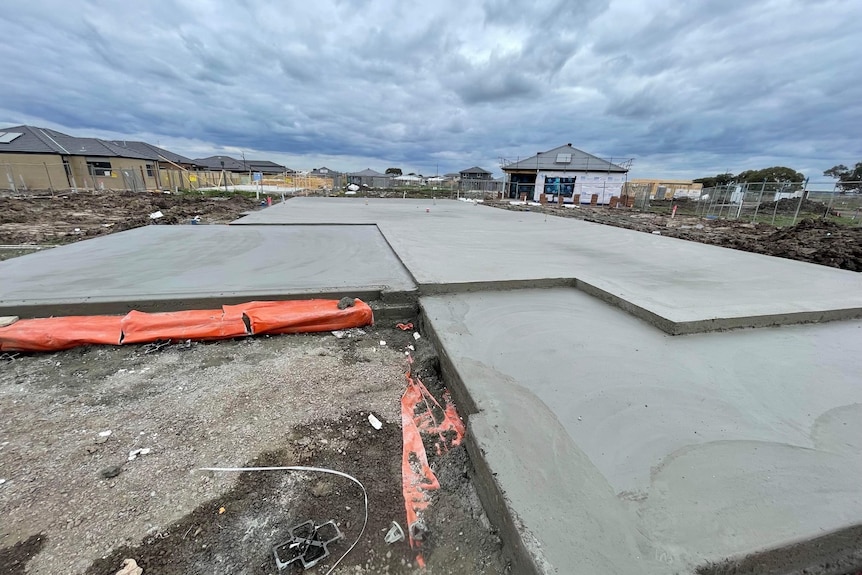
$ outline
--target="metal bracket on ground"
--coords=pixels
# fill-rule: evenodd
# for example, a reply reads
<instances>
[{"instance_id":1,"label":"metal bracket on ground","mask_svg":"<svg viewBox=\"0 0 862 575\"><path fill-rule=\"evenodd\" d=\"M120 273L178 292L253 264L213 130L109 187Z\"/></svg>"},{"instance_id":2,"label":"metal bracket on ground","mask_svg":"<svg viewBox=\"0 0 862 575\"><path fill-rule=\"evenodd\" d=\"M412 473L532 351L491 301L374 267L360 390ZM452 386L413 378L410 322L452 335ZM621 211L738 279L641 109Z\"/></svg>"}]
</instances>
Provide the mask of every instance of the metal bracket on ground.
<instances>
[{"instance_id":1,"label":"metal bracket on ground","mask_svg":"<svg viewBox=\"0 0 862 575\"><path fill-rule=\"evenodd\" d=\"M327 522L320 525L316 525L310 520L289 528L291 539L272 548L279 573L294 564L301 565L303 570L312 568L331 554L327 546L343 538L343 534L333 520Z\"/></svg>"}]
</instances>

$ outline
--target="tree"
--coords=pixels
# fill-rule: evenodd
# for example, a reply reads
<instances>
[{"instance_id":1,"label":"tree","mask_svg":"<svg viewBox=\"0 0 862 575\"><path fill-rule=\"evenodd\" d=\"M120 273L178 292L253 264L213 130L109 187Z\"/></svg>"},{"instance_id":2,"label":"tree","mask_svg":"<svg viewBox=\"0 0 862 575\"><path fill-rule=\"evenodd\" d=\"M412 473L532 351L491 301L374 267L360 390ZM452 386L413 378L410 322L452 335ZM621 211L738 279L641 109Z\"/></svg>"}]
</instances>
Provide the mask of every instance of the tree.
<instances>
[{"instance_id":1,"label":"tree","mask_svg":"<svg viewBox=\"0 0 862 575\"><path fill-rule=\"evenodd\" d=\"M388 168L385 170L385 174L389 175L400 176L402 175L402 171L400 168L396 168L392 167L393 168Z\"/></svg>"},{"instance_id":2,"label":"tree","mask_svg":"<svg viewBox=\"0 0 862 575\"><path fill-rule=\"evenodd\" d=\"M757 170L747 170L742 172L736 176L736 180L741 183L749 183L766 182L771 183L775 182L782 183L802 183L805 179L805 175L790 168L781 166L776 166Z\"/></svg>"},{"instance_id":3,"label":"tree","mask_svg":"<svg viewBox=\"0 0 862 575\"><path fill-rule=\"evenodd\" d=\"M834 178L838 180L837 184L843 193L849 191L862 192L862 162L857 162L852 170L842 164L833 167L823 172L823 174Z\"/></svg>"},{"instance_id":4,"label":"tree","mask_svg":"<svg viewBox=\"0 0 862 575\"><path fill-rule=\"evenodd\" d=\"M704 188L710 188L729 184L735 179L732 173L724 173L709 177L699 178L692 181L695 183L701 183Z\"/></svg>"}]
</instances>

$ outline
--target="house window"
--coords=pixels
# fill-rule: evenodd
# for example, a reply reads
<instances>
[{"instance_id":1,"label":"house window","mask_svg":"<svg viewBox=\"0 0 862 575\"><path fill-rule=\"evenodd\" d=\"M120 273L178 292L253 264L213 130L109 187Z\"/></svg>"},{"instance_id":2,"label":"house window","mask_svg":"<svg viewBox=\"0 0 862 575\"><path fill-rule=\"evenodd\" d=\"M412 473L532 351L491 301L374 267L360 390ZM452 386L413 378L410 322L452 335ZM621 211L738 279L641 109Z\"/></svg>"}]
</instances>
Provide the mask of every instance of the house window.
<instances>
[{"instance_id":1,"label":"house window","mask_svg":"<svg viewBox=\"0 0 862 575\"><path fill-rule=\"evenodd\" d=\"M87 161L88 170L92 175L97 176L112 177L112 167L110 161Z\"/></svg>"},{"instance_id":2,"label":"house window","mask_svg":"<svg viewBox=\"0 0 862 575\"><path fill-rule=\"evenodd\" d=\"M154 177L154 169L152 164L147 164L146 166L147 176L150 177Z\"/></svg>"},{"instance_id":3,"label":"house window","mask_svg":"<svg viewBox=\"0 0 862 575\"><path fill-rule=\"evenodd\" d=\"M545 180L544 193L552 195L560 195L568 197L572 197L574 192L575 177L546 177Z\"/></svg>"}]
</instances>

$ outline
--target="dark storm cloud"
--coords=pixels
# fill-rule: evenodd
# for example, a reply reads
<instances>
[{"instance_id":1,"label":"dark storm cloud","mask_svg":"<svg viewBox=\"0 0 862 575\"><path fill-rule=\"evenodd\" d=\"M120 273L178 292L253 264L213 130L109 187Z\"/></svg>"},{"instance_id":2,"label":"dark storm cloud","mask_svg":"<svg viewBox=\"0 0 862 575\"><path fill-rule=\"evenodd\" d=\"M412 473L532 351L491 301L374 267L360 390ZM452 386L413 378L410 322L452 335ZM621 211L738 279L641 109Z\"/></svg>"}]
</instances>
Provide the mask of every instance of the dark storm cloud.
<instances>
[{"instance_id":1,"label":"dark storm cloud","mask_svg":"<svg viewBox=\"0 0 862 575\"><path fill-rule=\"evenodd\" d=\"M6 82L0 104L0 122L44 125L84 135L103 134L153 139L191 156L244 150L308 169L319 163L345 169L399 165L428 173L450 171L477 164L496 170L498 157L520 158L566 142L602 156L637 156L633 176L682 176L759 167L758 163L786 164L815 175L831 165L862 160L862 145L852 127L862 125L862 87L856 82L858 41L852 24L862 18L862 5L851 0L706 1L691 4L671 1L493 0L472 3L443 0L416 9L410 3L333 1L283 4L259 1L173 0L154 3L33 1L9 3L0 17L7 40L0 44L0 72Z\"/></svg>"}]
</instances>

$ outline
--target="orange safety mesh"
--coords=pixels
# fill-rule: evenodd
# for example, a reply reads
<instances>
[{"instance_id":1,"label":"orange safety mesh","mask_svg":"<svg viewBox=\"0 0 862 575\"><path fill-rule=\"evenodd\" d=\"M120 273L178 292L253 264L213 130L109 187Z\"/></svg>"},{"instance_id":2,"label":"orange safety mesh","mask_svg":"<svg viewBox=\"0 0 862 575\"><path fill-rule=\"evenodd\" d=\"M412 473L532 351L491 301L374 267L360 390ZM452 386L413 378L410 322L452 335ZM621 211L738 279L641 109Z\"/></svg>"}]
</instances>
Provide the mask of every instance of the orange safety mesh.
<instances>
[{"instance_id":1,"label":"orange safety mesh","mask_svg":"<svg viewBox=\"0 0 862 575\"><path fill-rule=\"evenodd\" d=\"M433 446L439 455L460 444L465 434L465 427L452 403L448 391L444 392L443 399L446 407L442 406L427 389L417 377L413 377L409 368L406 374L407 386L401 400L401 414L403 441L402 462L402 485L408 529L408 534L411 547L420 547L422 542L414 539L414 525L421 521L423 512L430 503L430 491L439 489L440 485L428 462L425 446L422 435L434 436ZM425 563L420 554L416 562Z\"/></svg>"}]
</instances>

